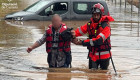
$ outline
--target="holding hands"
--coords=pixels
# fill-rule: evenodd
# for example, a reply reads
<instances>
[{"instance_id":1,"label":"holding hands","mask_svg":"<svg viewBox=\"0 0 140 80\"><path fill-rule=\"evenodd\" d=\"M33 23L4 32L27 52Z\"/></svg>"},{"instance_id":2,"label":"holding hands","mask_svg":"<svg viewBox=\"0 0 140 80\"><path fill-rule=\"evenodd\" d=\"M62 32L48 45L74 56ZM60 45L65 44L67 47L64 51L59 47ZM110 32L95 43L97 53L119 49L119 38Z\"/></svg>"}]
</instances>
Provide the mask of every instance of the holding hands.
<instances>
[{"instance_id":1,"label":"holding hands","mask_svg":"<svg viewBox=\"0 0 140 80\"><path fill-rule=\"evenodd\" d=\"M76 39L75 32L74 30L71 30L71 35L72 33L73 38L72 42L77 45L82 45L82 40L77 38Z\"/></svg>"}]
</instances>

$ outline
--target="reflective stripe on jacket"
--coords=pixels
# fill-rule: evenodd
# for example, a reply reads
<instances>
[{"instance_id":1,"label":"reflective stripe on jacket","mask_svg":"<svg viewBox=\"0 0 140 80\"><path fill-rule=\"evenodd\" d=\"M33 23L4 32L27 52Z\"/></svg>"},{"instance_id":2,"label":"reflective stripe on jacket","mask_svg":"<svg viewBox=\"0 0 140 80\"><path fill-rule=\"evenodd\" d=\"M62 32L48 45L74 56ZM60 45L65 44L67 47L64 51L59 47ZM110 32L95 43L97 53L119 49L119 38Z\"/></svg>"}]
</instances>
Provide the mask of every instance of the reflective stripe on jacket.
<instances>
[{"instance_id":1,"label":"reflective stripe on jacket","mask_svg":"<svg viewBox=\"0 0 140 80\"><path fill-rule=\"evenodd\" d=\"M106 59L110 57L109 51L111 48L110 38L111 32L109 23L110 21L114 21L114 19L110 16L102 16L102 17L99 22L100 23L94 23L93 19L91 18L90 22L89 22L86 24L82 26L76 30L75 29L76 36L82 36L82 35L87 33L89 34L89 38L86 40L84 40L84 43L89 43L88 50L89 48L89 58L90 56L92 60L95 61L99 59Z\"/></svg>"}]
</instances>

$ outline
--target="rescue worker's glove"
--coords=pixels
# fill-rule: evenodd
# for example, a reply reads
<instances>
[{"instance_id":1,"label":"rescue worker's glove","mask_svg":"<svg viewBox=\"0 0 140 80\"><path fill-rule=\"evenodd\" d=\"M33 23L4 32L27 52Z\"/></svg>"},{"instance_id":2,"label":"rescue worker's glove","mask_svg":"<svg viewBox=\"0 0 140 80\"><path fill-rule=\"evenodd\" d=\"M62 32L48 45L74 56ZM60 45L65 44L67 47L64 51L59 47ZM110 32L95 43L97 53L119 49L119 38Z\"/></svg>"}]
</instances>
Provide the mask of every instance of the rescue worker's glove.
<instances>
[{"instance_id":1,"label":"rescue worker's glove","mask_svg":"<svg viewBox=\"0 0 140 80\"><path fill-rule=\"evenodd\" d=\"M83 47L84 46L90 46L90 42L84 42L84 39L82 42Z\"/></svg>"},{"instance_id":2,"label":"rescue worker's glove","mask_svg":"<svg viewBox=\"0 0 140 80\"><path fill-rule=\"evenodd\" d=\"M72 37L73 37L71 33L71 30L73 30L73 28L67 28L66 30L61 33L61 36L64 41L71 41Z\"/></svg>"}]
</instances>

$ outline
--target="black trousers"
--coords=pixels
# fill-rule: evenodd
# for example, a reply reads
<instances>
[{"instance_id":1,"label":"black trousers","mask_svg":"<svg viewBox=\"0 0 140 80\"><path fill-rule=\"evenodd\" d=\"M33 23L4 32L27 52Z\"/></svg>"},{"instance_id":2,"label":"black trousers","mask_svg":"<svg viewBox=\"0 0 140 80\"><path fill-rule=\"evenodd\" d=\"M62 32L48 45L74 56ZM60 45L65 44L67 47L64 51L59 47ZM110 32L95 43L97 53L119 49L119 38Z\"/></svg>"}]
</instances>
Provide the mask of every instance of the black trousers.
<instances>
[{"instance_id":1,"label":"black trousers","mask_svg":"<svg viewBox=\"0 0 140 80\"><path fill-rule=\"evenodd\" d=\"M109 65L110 59L111 58L106 59L102 59L98 60L95 62L90 59L92 58L89 58L89 69L99 69L99 68L103 70L107 70Z\"/></svg>"}]
</instances>

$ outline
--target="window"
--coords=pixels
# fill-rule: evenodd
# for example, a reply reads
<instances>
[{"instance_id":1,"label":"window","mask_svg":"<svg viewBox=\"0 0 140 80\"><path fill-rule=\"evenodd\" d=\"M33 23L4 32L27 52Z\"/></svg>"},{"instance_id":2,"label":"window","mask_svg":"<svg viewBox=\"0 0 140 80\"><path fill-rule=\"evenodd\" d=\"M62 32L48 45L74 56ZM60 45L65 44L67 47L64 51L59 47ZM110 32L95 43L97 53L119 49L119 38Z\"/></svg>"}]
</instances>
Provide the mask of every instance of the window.
<instances>
[{"instance_id":1,"label":"window","mask_svg":"<svg viewBox=\"0 0 140 80\"><path fill-rule=\"evenodd\" d=\"M79 2L74 2L74 12L78 14L90 14L91 12L91 6L89 4L91 3L83 2L85 3Z\"/></svg>"},{"instance_id":2,"label":"window","mask_svg":"<svg viewBox=\"0 0 140 80\"><path fill-rule=\"evenodd\" d=\"M53 11L53 5L49 6L46 10L45 8L45 13L46 15L48 11Z\"/></svg>"},{"instance_id":3,"label":"window","mask_svg":"<svg viewBox=\"0 0 140 80\"><path fill-rule=\"evenodd\" d=\"M40 15L44 16L48 15L46 14L51 11L53 14L63 14L67 12L68 10L68 3L64 2L57 2L59 3L55 3L51 5L45 9L40 13Z\"/></svg>"},{"instance_id":4,"label":"window","mask_svg":"<svg viewBox=\"0 0 140 80\"><path fill-rule=\"evenodd\" d=\"M45 6L50 2L48 1L41 1L43 0L37 2L25 9L22 11L35 12L36 12Z\"/></svg>"},{"instance_id":5,"label":"window","mask_svg":"<svg viewBox=\"0 0 140 80\"><path fill-rule=\"evenodd\" d=\"M54 6L53 12L56 14L63 14L67 12L68 10L68 4L66 3L55 3Z\"/></svg>"}]
</instances>

